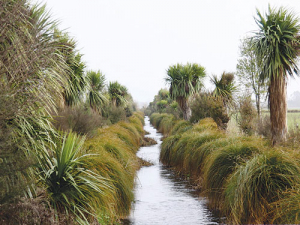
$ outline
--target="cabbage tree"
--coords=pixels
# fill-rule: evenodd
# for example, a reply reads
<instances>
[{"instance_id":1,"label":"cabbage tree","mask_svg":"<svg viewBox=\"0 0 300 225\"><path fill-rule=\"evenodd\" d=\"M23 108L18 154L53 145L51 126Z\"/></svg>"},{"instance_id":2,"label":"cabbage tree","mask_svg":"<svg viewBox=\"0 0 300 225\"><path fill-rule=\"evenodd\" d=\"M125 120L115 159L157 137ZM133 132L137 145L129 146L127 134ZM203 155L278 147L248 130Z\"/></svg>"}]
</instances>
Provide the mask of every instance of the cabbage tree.
<instances>
[{"instance_id":1,"label":"cabbage tree","mask_svg":"<svg viewBox=\"0 0 300 225\"><path fill-rule=\"evenodd\" d=\"M287 129L287 113L286 90L288 77L294 77L294 74L299 75L299 69L297 65L297 58L299 54L300 46L300 42L299 33L300 29L299 18L295 17L295 15L282 7L278 9L269 7L268 13L263 16L259 10L257 10L257 15L256 22L259 27L258 31L252 39L256 54L262 63L262 70L260 76L261 80L267 82L269 86L268 90L270 113L272 140L273 145L286 139Z\"/></svg>"},{"instance_id":2,"label":"cabbage tree","mask_svg":"<svg viewBox=\"0 0 300 225\"><path fill-rule=\"evenodd\" d=\"M167 72L167 77L165 78L166 82L170 85L170 90L169 88L171 98L177 101L183 114L183 118L186 120L189 120L191 116L191 110L188 104L188 100L190 96L199 91L202 85L203 85L202 80L206 75L205 68L197 64L193 64L187 63L186 65L178 64L170 66Z\"/></svg>"}]
</instances>

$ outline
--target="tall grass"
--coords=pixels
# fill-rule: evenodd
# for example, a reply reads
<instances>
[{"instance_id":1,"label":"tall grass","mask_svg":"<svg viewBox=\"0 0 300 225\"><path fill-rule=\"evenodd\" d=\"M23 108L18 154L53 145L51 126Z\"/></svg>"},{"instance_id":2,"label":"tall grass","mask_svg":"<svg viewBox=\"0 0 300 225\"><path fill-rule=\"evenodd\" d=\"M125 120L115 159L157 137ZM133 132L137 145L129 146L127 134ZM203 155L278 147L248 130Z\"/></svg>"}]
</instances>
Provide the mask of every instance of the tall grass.
<instances>
[{"instance_id":1,"label":"tall grass","mask_svg":"<svg viewBox=\"0 0 300 225\"><path fill-rule=\"evenodd\" d=\"M172 121L173 127L168 131L163 131L168 134L161 145L160 161L165 164L173 168L178 172L190 179L196 187L202 190L202 194L208 197L209 207L219 210L225 216L228 223L233 224L249 224L280 223L299 224L300 218L300 207L299 203L300 199L300 153L296 150L299 146L293 149L291 146L297 146L297 139L288 140L294 144L286 144L279 149L273 148L267 140L256 136L243 136L240 134L232 135L218 129L217 125L209 118L200 121L196 124L192 124L186 121ZM161 114L154 114L152 118L152 123L158 123L160 127L166 116ZM297 136L296 131L294 136Z\"/></svg>"},{"instance_id":2,"label":"tall grass","mask_svg":"<svg viewBox=\"0 0 300 225\"><path fill-rule=\"evenodd\" d=\"M299 184L297 184L292 188L288 189L288 190L283 192L283 197L281 198L277 201L273 203L272 202L272 207L276 209L273 220L270 222L273 224L300 224L300 208L299 204L300 200L300 189Z\"/></svg>"},{"instance_id":3,"label":"tall grass","mask_svg":"<svg viewBox=\"0 0 300 225\"><path fill-rule=\"evenodd\" d=\"M236 139L235 141L228 145L218 149L217 151L212 152L204 166L204 173L203 178L204 188L205 194L209 197L210 206L215 208L219 208L221 203L223 205L223 194L224 186L228 177L236 170L237 166L243 163L252 157L252 155L261 151L262 145L259 141L251 140L248 141Z\"/></svg>"},{"instance_id":4,"label":"tall grass","mask_svg":"<svg viewBox=\"0 0 300 225\"><path fill-rule=\"evenodd\" d=\"M228 205L227 211L230 212L230 218L233 223L241 224L250 223L256 223L260 224L274 222L270 219L275 215L271 215L277 210L270 204L279 200L284 192L288 191L300 182L299 166L289 154L276 149L272 149L255 156L244 164L240 166L234 174L230 178L226 187L226 201ZM285 224L288 221L284 221Z\"/></svg>"},{"instance_id":5,"label":"tall grass","mask_svg":"<svg viewBox=\"0 0 300 225\"><path fill-rule=\"evenodd\" d=\"M144 134L142 117L137 114L128 119L132 122L121 122L106 128L99 128L92 138L86 139L73 133L66 134L61 138L57 138L55 143L53 143L53 149L38 158L39 162L38 164L40 185L46 189L48 198L56 212L57 219L61 224L67 215L69 223L90 224L97 220L102 224L112 224L117 222L121 218L128 215L130 210L131 204L134 198L133 191L135 173L138 166L137 158L135 154L139 147Z\"/></svg>"},{"instance_id":6,"label":"tall grass","mask_svg":"<svg viewBox=\"0 0 300 225\"><path fill-rule=\"evenodd\" d=\"M110 199L110 203L99 214L102 222L107 216L111 224L115 219L124 217L129 214L132 202L134 198L133 191L135 173L138 166L137 158L135 154L140 145L144 134L143 125L143 118L141 114L136 113L129 118L129 122L120 122L107 128L99 129L96 135L85 142L87 153L99 155L94 166L94 170L95 170L104 177L109 180L113 190L112 196Z\"/></svg>"}]
</instances>

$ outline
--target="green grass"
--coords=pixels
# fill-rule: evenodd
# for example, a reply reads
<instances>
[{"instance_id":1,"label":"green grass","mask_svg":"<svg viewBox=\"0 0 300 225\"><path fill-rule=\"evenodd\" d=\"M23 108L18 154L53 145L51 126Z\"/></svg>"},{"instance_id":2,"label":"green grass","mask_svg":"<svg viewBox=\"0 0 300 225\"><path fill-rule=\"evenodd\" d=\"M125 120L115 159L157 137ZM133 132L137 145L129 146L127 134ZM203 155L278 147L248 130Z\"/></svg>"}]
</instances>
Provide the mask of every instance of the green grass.
<instances>
[{"instance_id":1,"label":"green grass","mask_svg":"<svg viewBox=\"0 0 300 225\"><path fill-rule=\"evenodd\" d=\"M276 148L272 147L266 138L264 139L257 136L244 136L239 132L225 132L218 129L216 125L210 118L206 118L195 125L183 120L174 121L171 131L167 132L168 136L163 141L160 156L160 161L165 164L173 168L182 175L184 175L191 180L196 187L201 189L203 194L208 197L209 207L220 210L223 215L227 218L226 222L234 224L247 224L280 223L299 224L300 218L300 171L299 167L300 163L299 140L295 137L299 136L299 131L290 130L289 140L293 134L293 145L286 144ZM293 120L298 121L299 112L289 112L288 117L290 121ZM162 120L160 114L154 116L153 121Z\"/></svg>"},{"instance_id":2,"label":"green grass","mask_svg":"<svg viewBox=\"0 0 300 225\"><path fill-rule=\"evenodd\" d=\"M110 223L116 222L117 219L125 217L129 214L132 202L134 198L133 191L135 173L138 167L138 161L135 154L139 147L144 134L143 125L143 117L139 114L135 114L129 118L129 122L125 122L123 121L109 127L102 129L98 129L97 133L94 137L87 140L85 144L88 153L98 154L96 166L93 168L104 177L110 180L114 190L115 190L109 200L109 204L104 205L98 214L101 219L99 221L105 221L110 217Z\"/></svg>"},{"instance_id":3,"label":"green grass","mask_svg":"<svg viewBox=\"0 0 300 225\"><path fill-rule=\"evenodd\" d=\"M73 133L65 134L62 139L58 138L52 150L40 157L39 165L39 175L40 185L46 189L48 198L52 206L56 211L58 221L65 219L64 214L70 215L70 223L87 224L92 223L95 219L105 224L116 224L120 218L126 217L129 213L134 196L133 191L135 174L138 167L138 161L135 154L139 147L144 134L142 116L138 113L129 118L129 122L120 122L109 127L98 129L95 135L87 140Z\"/></svg>"},{"instance_id":4,"label":"green grass","mask_svg":"<svg viewBox=\"0 0 300 225\"><path fill-rule=\"evenodd\" d=\"M211 207L215 208L219 208L221 203L223 205L223 194L224 184L226 183L226 179L236 170L237 166L243 163L249 159L255 154L261 152L262 143L254 139L247 140L243 140L237 137L233 142L220 148L216 151L212 152L205 164L203 171L204 171L203 177L204 189L206 196L208 196Z\"/></svg>"},{"instance_id":5,"label":"green grass","mask_svg":"<svg viewBox=\"0 0 300 225\"><path fill-rule=\"evenodd\" d=\"M287 121L288 129L293 129L298 124L300 127L300 110L294 109L292 110L288 110L287 115ZM265 110L263 111L262 112L262 116L267 116L269 115L269 111Z\"/></svg>"},{"instance_id":6,"label":"green grass","mask_svg":"<svg viewBox=\"0 0 300 225\"><path fill-rule=\"evenodd\" d=\"M298 123L298 126L300 126L300 112L288 112L287 117L288 128L291 129L295 128Z\"/></svg>"},{"instance_id":7,"label":"green grass","mask_svg":"<svg viewBox=\"0 0 300 225\"><path fill-rule=\"evenodd\" d=\"M232 223L237 224L269 224L273 222L272 219L278 209L272 208L272 204L280 199L285 191L289 190L300 182L300 173L299 166L291 156L286 152L275 149L272 149L256 155L251 159L247 161L244 165L241 165L229 180L226 186L226 195L227 211ZM286 223L287 221L282 222Z\"/></svg>"}]
</instances>

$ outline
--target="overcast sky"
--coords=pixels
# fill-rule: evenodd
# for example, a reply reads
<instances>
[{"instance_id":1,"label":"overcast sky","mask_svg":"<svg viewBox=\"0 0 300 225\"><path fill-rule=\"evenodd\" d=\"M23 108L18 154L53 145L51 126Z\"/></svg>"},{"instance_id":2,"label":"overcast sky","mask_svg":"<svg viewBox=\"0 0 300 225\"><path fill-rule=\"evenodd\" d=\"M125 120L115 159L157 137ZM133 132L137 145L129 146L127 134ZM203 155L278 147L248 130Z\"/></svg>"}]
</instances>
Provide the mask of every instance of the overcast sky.
<instances>
[{"instance_id":1,"label":"overcast sky","mask_svg":"<svg viewBox=\"0 0 300 225\"><path fill-rule=\"evenodd\" d=\"M290 9L300 16L300 0L269 1L261 0L253 0L249 1L243 0L35 0L46 4L53 18L60 20L60 29L64 29L77 40L79 50L84 55L83 59L86 63L88 69L100 70L105 74L107 81L117 81L128 88L135 101L149 103L160 89L166 87L164 79L169 66L178 63L198 63L206 68L207 75L221 75L222 71L234 72L239 54L240 39L253 34L258 28L254 20L256 8L265 13L270 1L271 6L283 6ZM289 80L288 91L288 96L300 88L300 79ZM207 88L210 89L209 78L205 83Z\"/></svg>"}]
</instances>

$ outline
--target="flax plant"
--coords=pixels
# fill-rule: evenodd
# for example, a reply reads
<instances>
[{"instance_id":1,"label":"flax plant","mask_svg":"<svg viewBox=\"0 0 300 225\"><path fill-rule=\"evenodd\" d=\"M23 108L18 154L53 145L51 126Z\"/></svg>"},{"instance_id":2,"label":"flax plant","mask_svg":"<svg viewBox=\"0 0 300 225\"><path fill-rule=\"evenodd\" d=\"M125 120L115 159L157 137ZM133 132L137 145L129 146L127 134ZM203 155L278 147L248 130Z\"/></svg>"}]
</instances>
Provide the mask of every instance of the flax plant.
<instances>
[{"instance_id":1,"label":"flax plant","mask_svg":"<svg viewBox=\"0 0 300 225\"><path fill-rule=\"evenodd\" d=\"M19 186L15 181L17 176L20 184L24 180L25 185L29 179L32 185L35 183L33 174L32 163L34 163L34 154L38 155L42 154L48 147L56 133L52 127L50 121L50 111L55 111L55 106L61 99L62 86L67 87L67 82L64 71L67 71L67 65L61 53L65 46L60 43L55 37L54 33L57 23L51 19L44 6L36 5L31 6L27 1L23 0L11 1L5 0L0 2L0 86L1 92L0 96L1 112L0 122L2 131L6 138L0 140L1 149L0 156L7 165L14 164L14 168L8 166L9 170L2 174L5 180L5 184L8 188L6 194L13 192L15 188ZM13 162L17 155L24 158L24 162L22 166L19 162ZM28 186L24 185L23 191L31 189ZM32 196L34 188L27 194ZM7 137L8 142L4 141ZM2 187L2 178L0 178Z\"/></svg>"},{"instance_id":2,"label":"flax plant","mask_svg":"<svg viewBox=\"0 0 300 225\"><path fill-rule=\"evenodd\" d=\"M85 137L80 137L73 133L63 135L63 139L59 138L57 139L53 151L48 154L44 153L44 158L40 158L38 166L39 172L39 181L42 186L46 188L48 196L53 207L58 215L62 213L70 214L76 221L81 223L83 222L88 224L90 217L95 218L97 213L97 208L101 208L107 200L113 191L110 181L92 170L95 165L91 162L97 162L95 159L95 155L87 154L82 154Z\"/></svg>"}]
</instances>

